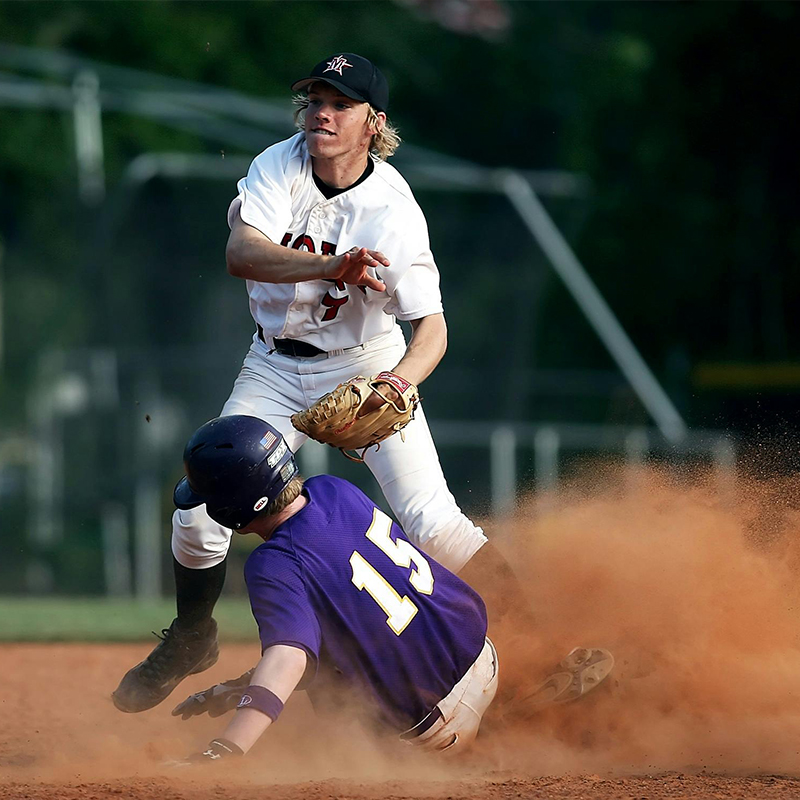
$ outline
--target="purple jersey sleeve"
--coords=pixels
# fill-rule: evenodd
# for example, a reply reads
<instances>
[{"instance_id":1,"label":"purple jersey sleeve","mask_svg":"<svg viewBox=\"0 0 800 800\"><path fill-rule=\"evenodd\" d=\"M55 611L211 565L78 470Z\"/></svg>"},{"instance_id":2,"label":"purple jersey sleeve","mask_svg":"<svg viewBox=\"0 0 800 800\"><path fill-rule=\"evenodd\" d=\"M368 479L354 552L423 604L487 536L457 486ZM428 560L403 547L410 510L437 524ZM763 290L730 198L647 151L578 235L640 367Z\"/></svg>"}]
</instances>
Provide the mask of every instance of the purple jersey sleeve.
<instances>
[{"instance_id":1,"label":"purple jersey sleeve","mask_svg":"<svg viewBox=\"0 0 800 800\"><path fill-rule=\"evenodd\" d=\"M245 577L253 614L258 624L262 652L271 645L282 644L296 646L306 651L313 665L318 661L321 639L319 622L307 593L300 564L294 555L282 548L259 549L249 557L245 567ZM306 674L313 673L313 667Z\"/></svg>"},{"instance_id":2,"label":"purple jersey sleeve","mask_svg":"<svg viewBox=\"0 0 800 800\"><path fill-rule=\"evenodd\" d=\"M300 645L317 663L320 653L388 724L400 731L413 727L445 697L475 661L484 645L487 625L485 607L480 597L462 580L411 545L400 528L365 495L349 482L330 476L317 476L306 481L307 505L277 529L267 541L252 553L246 566L247 584L263 647L279 643Z\"/></svg>"}]
</instances>

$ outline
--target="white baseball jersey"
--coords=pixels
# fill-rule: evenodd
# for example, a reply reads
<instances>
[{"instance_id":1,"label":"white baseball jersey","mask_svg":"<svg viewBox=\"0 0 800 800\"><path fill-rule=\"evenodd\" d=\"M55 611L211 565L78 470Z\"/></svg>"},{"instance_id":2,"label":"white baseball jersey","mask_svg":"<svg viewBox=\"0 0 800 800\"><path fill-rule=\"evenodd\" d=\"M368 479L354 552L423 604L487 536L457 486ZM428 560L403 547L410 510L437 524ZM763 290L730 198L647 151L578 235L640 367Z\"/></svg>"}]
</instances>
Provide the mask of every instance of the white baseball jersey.
<instances>
[{"instance_id":1,"label":"white baseball jersey","mask_svg":"<svg viewBox=\"0 0 800 800\"><path fill-rule=\"evenodd\" d=\"M262 232L273 242L316 253L336 255L355 247L364 247L384 253L391 265L376 272L387 287L384 293L331 280L314 280L285 285L246 281L252 317L268 337L298 339L328 351L356 346L391 331L397 320L411 320L442 312L439 276L430 248L426 220L405 179L386 162L375 163L373 172L363 182L327 200L315 184L304 134L300 133L267 149L254 159L246 176L238 182L239 193L230 206L227 219L231 227L238 213L243 221Z\"/></svg>"},{"instance_id":2,"label":"white baseball jersey","mask_svg":"<svg viewBox=\"0 0 800 800\"><path fill-rule=\"evenodd\" d=\"M231 225L238 215L274 242L319 253L340 254L354 246L383 251L392 266L377 269L388 290L380 292L323 280L278 285L247 281L251 313L264 332L265 343L256 336L222 414L247 414L266 419L279 429L295 453L307 438L291 425L291 415L310 406L341 383L357 374L371 375L394 367L404 355L406 344L395 318L411 320L442 312L438 272L429 247L426 221L405 180L387 163L377 163L365 181L327 200L315 184L303 132L290 138L271 147L255 158L246 177L238 183L239 193L229 208L228 220ZM403 529L414 544L452 571L458 571L487 540L481 529L464 515L447 486L421 405L401 437L394 435L366 453L364 458ZM172 554L185 567L203 569L223 561L233 533L211 520L202 506L173 515ZM329 357L296 358L271 352L271 338L300 339L328 352ZM357 351L336 352L362 345Z\"/></svg>"}]
</instances>

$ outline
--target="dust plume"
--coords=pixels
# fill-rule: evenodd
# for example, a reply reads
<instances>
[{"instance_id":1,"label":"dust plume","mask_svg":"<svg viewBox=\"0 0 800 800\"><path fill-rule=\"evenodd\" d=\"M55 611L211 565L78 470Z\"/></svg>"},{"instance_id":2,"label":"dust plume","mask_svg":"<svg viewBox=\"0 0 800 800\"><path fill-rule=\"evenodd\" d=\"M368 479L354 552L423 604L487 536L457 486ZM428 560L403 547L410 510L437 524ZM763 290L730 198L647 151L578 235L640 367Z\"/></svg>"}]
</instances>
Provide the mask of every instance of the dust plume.
<instances>
[{"instance_id":1,"label":"dust plume","mask_svg":"<svg viewBox=\"0 0 800 800\"><path fill-rule=\"evenodd\" d=\"M576 702L555 707L522 721L519 708L507 710L502 720L488 720L492 735L483 738L484 755L495 768L524 769L535 773L605 771L711 770L720 772L797 771L800 742L800 518L797 480L791 478L720 480L710 475L594 466L557 496L527 499L499 535L529 595L536 619L534 632L498 629L501 670L514 686L534 685L538 671L576 646L602 646L613 650L617 664L608 684Z\"/></svg>"},{"instance_id":2,"label":"dust plume","mask_svg":"<svg viewBox=\"0 0 800 800\"><path fill-rule=\"evenodd\" d=\"M459 780L486 787L504 775L645 774L667 771L742 774L798 771L800 744L800 520L798 483L789 478L719 482L712 476L654 470L633 471L593 465L556 496L524 498L514 518L486 526L523 581L534 616L534 625L493 624L491 632L499 651L504 695L534 687L549 668L575 646L603 646L615 653L616 667L608 682L580 700L528 716L518 704L498 702L488 714L475 750L461 761L425 757L398 742L382 742L353 724L353 719L317 720L303 694L292 697L281 720L240 764L224 765L212 775L165 773L163 762L195 751L220 732L226 721L201 718L184 722L170 716L170 708L188 694L241 673L258 658L258 645L224 645L218 665L185 681L167 702L144 714L122 715L108 697L125 670L147 653L151 645L4 645L0 787L24 787L31 797L50 796L53 784L81 789L86 781L116 781L97 796L133 795L131 786L143 787L138 797L185 796L165 793L161 780L198 798L225 796L244 798L258 795L261 786L281 784L287 798L294 783L347 781L347 796L386 796L388 782L424 781L414 796L450 795Z\"/></svg>"}]
</instances>

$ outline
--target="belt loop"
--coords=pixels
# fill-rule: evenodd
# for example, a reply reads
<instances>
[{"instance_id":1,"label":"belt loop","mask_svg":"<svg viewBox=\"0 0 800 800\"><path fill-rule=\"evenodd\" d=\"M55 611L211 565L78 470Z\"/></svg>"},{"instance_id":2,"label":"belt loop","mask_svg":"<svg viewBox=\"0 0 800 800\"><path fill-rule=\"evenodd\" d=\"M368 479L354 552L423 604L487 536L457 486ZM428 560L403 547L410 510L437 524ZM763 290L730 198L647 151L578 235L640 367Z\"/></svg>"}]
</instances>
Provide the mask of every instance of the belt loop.
<instances>
[{"instance_id":1,"label":"belt loop","mask_svg":"<svg viewBox=\"0 0 800 800\"><path fill-rule=\"evenodd\" d=\"M257 332L259 340L263 342L267 348L267 355L270 355L276 351L274 347L270 347L269 342L268 344L264 335L263 327L257 323Z\"/></svg>"}]
</instances>

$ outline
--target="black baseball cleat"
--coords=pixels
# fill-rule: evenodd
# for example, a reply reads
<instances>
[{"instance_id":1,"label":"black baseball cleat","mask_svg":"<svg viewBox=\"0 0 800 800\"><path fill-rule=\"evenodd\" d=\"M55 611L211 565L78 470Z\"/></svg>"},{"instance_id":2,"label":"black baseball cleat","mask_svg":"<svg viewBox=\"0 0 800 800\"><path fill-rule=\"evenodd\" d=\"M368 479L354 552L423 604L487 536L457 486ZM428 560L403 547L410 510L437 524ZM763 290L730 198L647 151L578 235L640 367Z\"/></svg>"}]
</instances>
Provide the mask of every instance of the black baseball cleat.
<instances>
[{"instance_id":1,"label":"black baseball cleat","mask_svg":"<svg viewBox=\"0 0 800 800\"><path fill-rule=\"evenodd\" d=\"M154 633L161 641L146 658L127 672L111 697L116 708L127 713L137 713L154 707L163 701L183 679L190 675L202 672L215 664L219 655L216 623L213 619L202 629L180 629L175 619L168 629L163 629L161 635Z\"/></svg>"}]
</instances>

